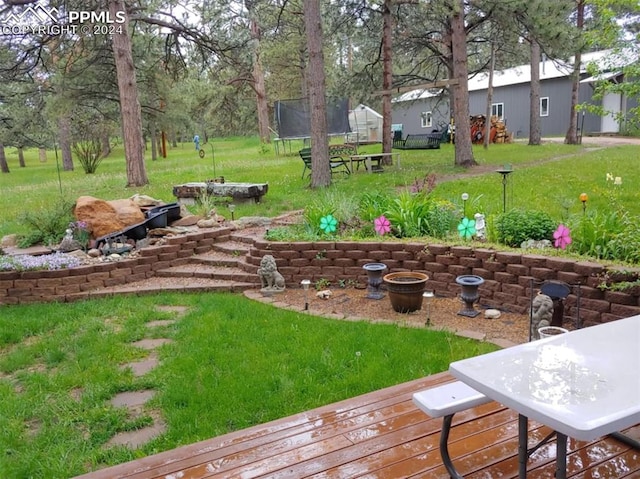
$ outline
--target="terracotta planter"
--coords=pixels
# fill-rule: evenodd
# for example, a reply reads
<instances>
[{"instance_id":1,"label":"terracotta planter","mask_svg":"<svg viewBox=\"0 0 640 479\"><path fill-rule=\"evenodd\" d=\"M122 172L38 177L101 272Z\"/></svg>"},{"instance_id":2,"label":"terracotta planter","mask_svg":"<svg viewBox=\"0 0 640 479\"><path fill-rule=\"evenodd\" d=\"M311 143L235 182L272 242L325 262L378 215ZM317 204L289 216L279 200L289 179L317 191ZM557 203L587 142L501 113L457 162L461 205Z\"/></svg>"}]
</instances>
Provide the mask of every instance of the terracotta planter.
<instances>
[{"instance_id":1,"label":"terracotta planter","mask_svg":"<svg viewBox=\"0 0 640 479\"><path fill-rule=\"evenodd\" d=\"M426 282L429 278L426 274L418 272L395 272L387 274L383 277L389 296L394 311L401 313L409 313L421 309Z\"/></svg>"}]
</instances>

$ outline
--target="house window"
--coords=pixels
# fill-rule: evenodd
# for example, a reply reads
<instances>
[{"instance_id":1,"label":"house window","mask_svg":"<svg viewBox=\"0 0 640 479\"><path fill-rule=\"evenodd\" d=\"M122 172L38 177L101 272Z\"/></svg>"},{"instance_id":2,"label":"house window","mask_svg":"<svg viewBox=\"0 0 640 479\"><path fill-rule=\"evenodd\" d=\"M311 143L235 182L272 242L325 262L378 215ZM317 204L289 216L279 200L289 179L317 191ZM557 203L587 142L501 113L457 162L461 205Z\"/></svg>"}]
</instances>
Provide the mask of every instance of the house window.
<instances>
[{"instance_id":1,"label":"house window","mask_svg":"<svg viewBox=\"0 0 640 479\"><path fill-rule=\"evenodd\" d=\"M491 107L491 115L496 117L500 120L504 118L504 103L493 103Z\"/></svg>"},{"instance_id":2,"label":"house window","mask_svg":"<svg viewBox=\"0 0 640 479\"><path fill-rule=\"evenodd\" d=\"M545 117L549 115L549 98L547 97L541 97L540 100L540 115L541 117Z\"/></svg>"},{"instance_id":3,"label":"house window","mask_svg":"<svg viewBox=\"0 0 640 479\"><path fill-rule=\"evenodd\" d=\"M424 128L428 128L432 127L432 113L433 112L430 111L426 112L422 112L420 116L421 116L421 127Z\"/></svg>"}]
</instances>

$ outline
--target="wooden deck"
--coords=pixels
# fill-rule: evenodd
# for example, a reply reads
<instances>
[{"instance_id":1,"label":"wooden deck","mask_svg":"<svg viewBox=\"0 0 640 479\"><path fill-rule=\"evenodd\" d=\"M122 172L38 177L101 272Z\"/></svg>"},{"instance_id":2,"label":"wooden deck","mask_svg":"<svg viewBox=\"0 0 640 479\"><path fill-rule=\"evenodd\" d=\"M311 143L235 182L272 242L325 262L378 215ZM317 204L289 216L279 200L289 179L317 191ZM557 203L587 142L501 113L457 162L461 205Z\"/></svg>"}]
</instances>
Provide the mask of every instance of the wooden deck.
<instances>
[{"instance_id":1,"label":"wooden deck","mask_svg":"<svg viewBox=\"0 0 640 479\"><path fill-rule=\"evenodd\" d=\"M129 478L141 479L264 478L448 478L439 454L439 436L442 420L429 418L414 406L411 397L413 393L453 379L447 372L377 391L275 421L80 476L84 479ZM468 479L517 478L517 414L493 402L456 415L450 438L450 452L458 471ZM568 477L579 479L604 478L640 478L640 453L609 437L590 442L578 441L569 438ZM530 459L528 478L554 478L555 441L538 449ZM530 440L544 438L550 431L546 427L530 422ZM625 432L636 438L640 435L640 426Z\"/></svg>"}]
</instances>

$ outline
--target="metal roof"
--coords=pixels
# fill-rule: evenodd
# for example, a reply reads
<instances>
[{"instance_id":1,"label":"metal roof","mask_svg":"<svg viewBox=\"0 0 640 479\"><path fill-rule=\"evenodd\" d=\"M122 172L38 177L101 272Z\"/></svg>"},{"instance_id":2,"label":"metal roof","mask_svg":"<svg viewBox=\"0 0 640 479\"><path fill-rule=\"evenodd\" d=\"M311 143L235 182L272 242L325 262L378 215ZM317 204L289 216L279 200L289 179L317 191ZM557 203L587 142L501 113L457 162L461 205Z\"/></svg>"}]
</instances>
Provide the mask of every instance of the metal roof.
<instances>
[{"instance_id":1,"label":"metal roof","mask_svg":"<svg viewBox=\"0 0 640 479\"><path fill-rule=\"evenodd\" d=\"M638 60L638 53L630 50L617 53L612 50L603 50L603 51L584 53L581 58L581 72L584 73L588 64L595 63L603 70L618 69L633 62ZM526 64L494 72L493 83L493 88L531 82L531 66ZM540 63L540 81L569 76L573 70L574 56L567 61L557 60L545 60ZM440 96L443 89L416 89L394 98L393 102L401 102ZM469 77L468 84L469 91L487 90L488 86L488 71Z\"/></svg>"}]
</instances>

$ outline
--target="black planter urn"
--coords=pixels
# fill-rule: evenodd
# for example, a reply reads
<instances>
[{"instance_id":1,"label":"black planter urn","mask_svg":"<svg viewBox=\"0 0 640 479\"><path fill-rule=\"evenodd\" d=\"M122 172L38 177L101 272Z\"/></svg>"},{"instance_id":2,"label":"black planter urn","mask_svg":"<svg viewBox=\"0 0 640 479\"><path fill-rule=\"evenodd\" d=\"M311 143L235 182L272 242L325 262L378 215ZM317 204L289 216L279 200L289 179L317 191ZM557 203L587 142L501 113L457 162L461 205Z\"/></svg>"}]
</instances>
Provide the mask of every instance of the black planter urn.
<instances>
[{"instance_id":1,"label":"black planter urn","mask_svg":"<svg viewBox=\"0 0 640 479\"><path fill-rule=\"evenodd\" d=\"M368 293L365 298L378 300L383 298L385 294L381 291L382 279L382 272L388 268L384 263L367 263L363 265L363 269L367 272L368 278Z\"/></svg>"},{"instance_id":2,"label":"black planter urn","mask_svg":"<svg viewBox=\"0 0 640 479\"><path fill-rule=\"evenodd\" d=\"M464 303L464 308L458 312L458 315L474 318L481 313L474 309L474 305L479 299L478 287L485 282L482 277L475 275L461 275L456 278L456 283L461 286L461 298Z\"/></svg>"}]
</instances>

